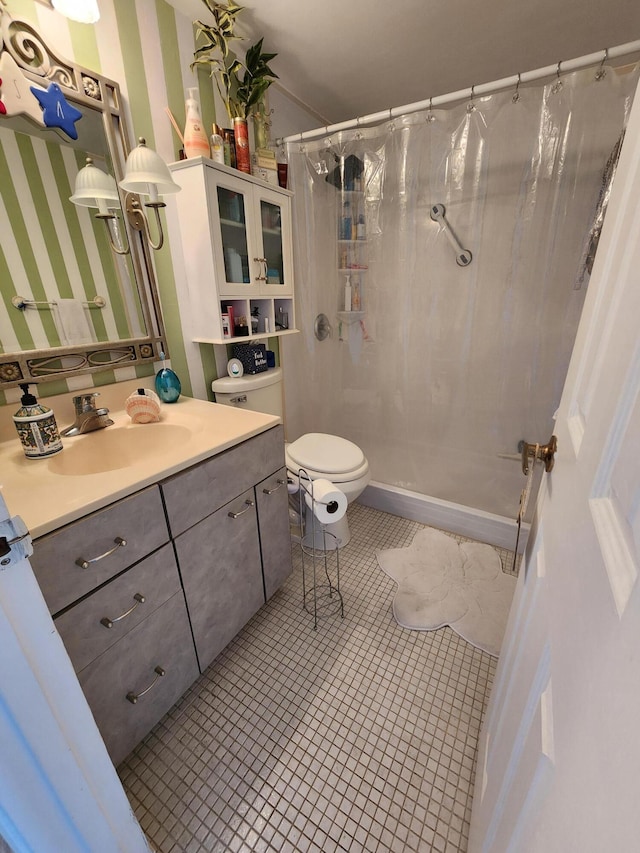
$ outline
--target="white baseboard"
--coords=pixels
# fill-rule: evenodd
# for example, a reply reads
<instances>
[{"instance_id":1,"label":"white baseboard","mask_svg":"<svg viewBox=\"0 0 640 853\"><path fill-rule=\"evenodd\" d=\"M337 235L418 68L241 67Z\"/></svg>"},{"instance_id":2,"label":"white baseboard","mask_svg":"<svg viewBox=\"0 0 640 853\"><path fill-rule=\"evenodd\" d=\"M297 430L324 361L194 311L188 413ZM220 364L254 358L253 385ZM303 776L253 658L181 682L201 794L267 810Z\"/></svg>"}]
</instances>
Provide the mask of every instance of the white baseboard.
<instances>
[{"instance_id":1,"label":"white baseboard","mask_svg":"<svg viewBox=\"0 0 640 853\"><path fill-rule=\"evenodd\" d=\"M357 500L358 503L408 519L413 520L495 546L514 551L517 533L516 520L380 483L371 482ZM518 548L519 554L524 552L530 529L530 524L522 524Z\"/></svg>"}]
</instances>

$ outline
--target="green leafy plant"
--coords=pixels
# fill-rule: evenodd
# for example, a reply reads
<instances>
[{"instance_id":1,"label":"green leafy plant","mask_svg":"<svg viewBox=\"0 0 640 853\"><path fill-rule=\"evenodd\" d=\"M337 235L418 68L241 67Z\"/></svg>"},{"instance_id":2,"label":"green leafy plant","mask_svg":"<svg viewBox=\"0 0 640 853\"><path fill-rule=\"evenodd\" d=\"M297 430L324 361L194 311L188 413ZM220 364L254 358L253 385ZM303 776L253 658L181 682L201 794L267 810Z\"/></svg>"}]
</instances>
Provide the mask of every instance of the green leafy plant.
<instances>
[{"instance_id":1,"label":"green leafy plant","mask_svg":"<svg viewBox=\"0 0 640 853\"><path fill-rule=\"evenodd\" d=\"M277 76L268 65L278 54L264 53L262 49L263 42L262 38L247 50L243 63L230 48L230 42L243 38L234 33L236 18L243 8L231 0L226 5L210 0L201 0L214 17L213 25L197 20L197 39L204 39L204 43L197 47L191 67L208 67L215 80L230 119L238 117L245 119L258 110L268 88Z\"/></svg>"}]
</instances>

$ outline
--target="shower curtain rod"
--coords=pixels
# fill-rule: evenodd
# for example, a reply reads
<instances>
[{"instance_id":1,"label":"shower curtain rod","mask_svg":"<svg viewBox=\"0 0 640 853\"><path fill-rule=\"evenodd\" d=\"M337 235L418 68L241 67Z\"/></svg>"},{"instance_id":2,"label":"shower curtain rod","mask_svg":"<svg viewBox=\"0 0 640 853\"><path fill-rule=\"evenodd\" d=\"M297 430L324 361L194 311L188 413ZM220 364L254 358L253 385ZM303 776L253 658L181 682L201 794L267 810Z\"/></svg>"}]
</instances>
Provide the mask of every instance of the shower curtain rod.
<instances>
[{"instance_id":1,"label":"shower curtain rod","mask_svg":"<svg viewBox=\"0 0 640 853\"><path fill-rule=\"evenodd\" d=\"M487 83L406 105L371 114L342 122L287 136L276 140L277 145L289 142L302 142L322 135L382 122L403 115L489 94L544 78L580 69L633 53L640 52L640 39L625 44L580 57Z\"/></svg>"}]
</instances>

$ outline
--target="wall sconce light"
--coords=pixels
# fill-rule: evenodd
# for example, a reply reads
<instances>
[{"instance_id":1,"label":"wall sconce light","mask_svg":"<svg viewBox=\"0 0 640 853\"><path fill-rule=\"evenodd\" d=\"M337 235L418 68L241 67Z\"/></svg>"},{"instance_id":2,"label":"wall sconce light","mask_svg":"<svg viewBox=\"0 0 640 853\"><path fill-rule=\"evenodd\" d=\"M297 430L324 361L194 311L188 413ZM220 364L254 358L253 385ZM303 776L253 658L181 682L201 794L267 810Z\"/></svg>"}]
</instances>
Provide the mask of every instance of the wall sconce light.
<instances>
[{"instance_id":1,"label":"wall sconce light","mask_svg":"<svg viewBox=\"0 0 640 853\"><path fill-rule=\"evenodd\" d=\"M125 177L118 185L126 192L125 209L129 224L135 230L144 232L151 248L157 251L163 247L164 236L159 210L166 206L159 196L180 191L181 187L174 181L167 166L159 155L147 146L144 139L140 137L138 146L129 154L125 166ZM122 208L115 179L94 165L91 158L87 158L86 166L81 169L76 177L74 193L69 199L76 205L97 208L96 218L104 220L112 250L121 256L130 253L128 240L123 248L115 243L112 228L117 232L117 217L112 211ZM149 200L143 206L154 210L158 235L156 243L151 236L147 217L140 203L139 196L148 196Z\"/></svg>"},{"instance_id":2,"label":"wall sconce light","mask_svg":"<svg viewBox=\"0 0 640 853\"><path fill-rule=\"evenodd\" d=\"M72 20L83 23L94 24L99 20L100 15L97 0L51 0L52 5L55 10Z\"/></svg>"},{"instance_id":3,"label":"wall sconce light","mask_svg":"<svg viewBox=\"0 0 640 853\"><path fill-rule=\"evenodd\" d=\"M129 222L137 230L143 230L152 249L158 250L163 246L164 238L159 210L167 205L158 198L163 195L179 192L181 188L173 179L166 164L158 154L146 146L145 138L140 138L138 146L131 151L125 165L125 177L118 185L129 194L126 205ZM159 237L155 244L151 237L147 218L135 196L149 196L149 201L144 202L144 207L154 210Z\"/></svg>"},{"instance_id":4,"label":"wall sconce light","mask_svg":"<svg viewBox=\"0 0 640 853\"><path fill-rule=\"evenodd\" d=\"M82 207L97 208L96 218L103 220L107 229L110 245L114 252L121 255L129 254L130 249L127 241L126 247L122 248L114 242L113 235L109 223L113 222L115 231L116 216L110 211L122 208L116 183L113 177L94 165L92 158L88 157L85 165L76 175L74 193L69 199L75 204Z\"/></svg>"}]
</instances>

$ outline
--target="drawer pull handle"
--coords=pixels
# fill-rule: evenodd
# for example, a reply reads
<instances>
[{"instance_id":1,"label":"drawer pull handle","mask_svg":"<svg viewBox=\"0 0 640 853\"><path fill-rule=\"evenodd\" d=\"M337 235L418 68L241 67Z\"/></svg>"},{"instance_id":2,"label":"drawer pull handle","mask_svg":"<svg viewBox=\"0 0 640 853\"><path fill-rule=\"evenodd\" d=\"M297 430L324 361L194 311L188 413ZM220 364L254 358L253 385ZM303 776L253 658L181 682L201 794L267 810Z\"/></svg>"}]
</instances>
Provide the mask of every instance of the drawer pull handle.
<instances>
[{"instance_id":1,"label":"drawer pull handle","mask_svg":"<svg viewBox=\"0 0 640 853\"><path fill-rule=\"evenodd\" d=\"M154 669L156 676L149 686L145 689L137 694L130 692L126 694L126 699L133 704L137 703L138 699L147 694L154 686L160 677L164 676L167 672L160 666L156 666Z\"/></svg>"},{"instance_id":2,"label":"drawer pull handle","mask_svg":"<svg viewBox=\"0 0 640 853\"><path fill-rule=\"evenodd\" d=\"M107 628L111 629L115 623L120 621L132 613L138 606L140 604L145 602L145 598L141 593L136 593L133 597L136 603L130 608L119 616L112 619L104 616L100 621L100 623Z\"/></svg>"},{"instance_id":3,"label":"drawer pull handle","mask_svg":"<svg viewBox=\"0 0 640 853\"><path fill-rule=\"evenodd\" d=\"M239 511L235 512L229 511L227 516L233 519L236 519L248 511L252 507L254 506L254 502L248 498L245 502L245 508Z\"/></svg>"},{"instance_id":4,"label":"drawer pull handle","mask_svg":"<svg viewBox=\"0 0 640 853\"><path fill-rule=\"evenodd\" d=\"M111 555L120 547L124 547L127 543L125 539L117 536L114 540L114 547L102 554L94 558L86 559L79 557L75 562L80 568L85 569L89 568L90 564L97 562Z\"/></svg>"},{"instance_id":5,"label":"drawer pull handle","mask_svg":"<svg viewBox=\"0 0 640 853\"><path fill-rule=\"evenodd\" d=\"M286 482L286 480L278 479L277 482L278 485L271 489L263 488L263 493L267 495L271 495L280 489Z\"/></svg>"}]
</instances>

